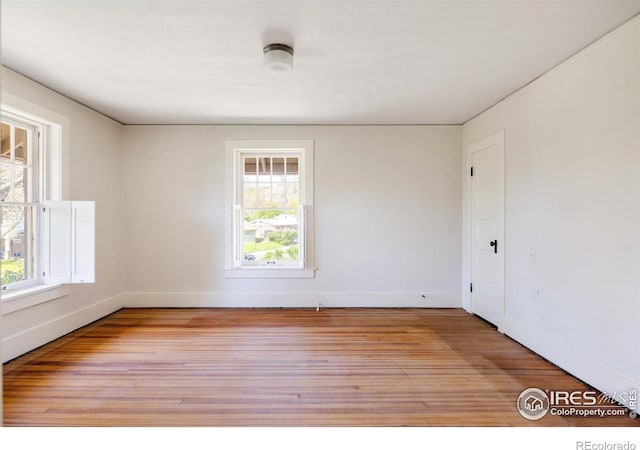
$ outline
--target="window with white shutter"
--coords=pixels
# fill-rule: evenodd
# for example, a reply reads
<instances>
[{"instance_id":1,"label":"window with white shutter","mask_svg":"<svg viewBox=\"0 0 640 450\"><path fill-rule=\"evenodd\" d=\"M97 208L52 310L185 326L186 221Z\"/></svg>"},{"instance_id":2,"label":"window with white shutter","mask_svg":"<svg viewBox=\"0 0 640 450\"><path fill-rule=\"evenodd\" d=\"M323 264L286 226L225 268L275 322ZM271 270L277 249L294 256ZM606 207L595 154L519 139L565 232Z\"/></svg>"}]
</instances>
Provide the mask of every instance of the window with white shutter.
<instances>
[{"instance_id":1,"label":"window with white shutter","mask_svg":"<svg viewBox=\"0 0 640 450\"><path fill-rule=\"evenodd\" d=\"M0 160L0 210L1 218L0 255L1 259L3 302L29 294L51 285L77 283L94 283L95 276L95 203L90 201L61 201L62 151L61 147L62 125L32 115L3 104L0 108L2 152Z\"/></svg>"}]
</instances>

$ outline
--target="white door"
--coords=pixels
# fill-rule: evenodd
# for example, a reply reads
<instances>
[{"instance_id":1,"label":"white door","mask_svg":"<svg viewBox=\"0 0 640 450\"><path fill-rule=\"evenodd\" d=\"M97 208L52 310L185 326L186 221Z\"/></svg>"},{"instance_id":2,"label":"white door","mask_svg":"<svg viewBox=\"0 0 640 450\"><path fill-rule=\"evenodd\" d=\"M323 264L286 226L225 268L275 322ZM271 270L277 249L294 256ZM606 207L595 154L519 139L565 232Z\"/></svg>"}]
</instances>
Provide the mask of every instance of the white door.
<instances>
[{"instance_id":1,"label":"white door","mask_svg":"<svg viewBox=\"0 0 640 450\"><path fill-rule=\"evenodd\" d=\"M471 241L471 304L472 312L501 328L503 323L505 306L504 293L504 201L505 197L504 176L504 135L502 132L469 146L471 163L471 224L472 228Z\"/></svg>"}]
</instances>

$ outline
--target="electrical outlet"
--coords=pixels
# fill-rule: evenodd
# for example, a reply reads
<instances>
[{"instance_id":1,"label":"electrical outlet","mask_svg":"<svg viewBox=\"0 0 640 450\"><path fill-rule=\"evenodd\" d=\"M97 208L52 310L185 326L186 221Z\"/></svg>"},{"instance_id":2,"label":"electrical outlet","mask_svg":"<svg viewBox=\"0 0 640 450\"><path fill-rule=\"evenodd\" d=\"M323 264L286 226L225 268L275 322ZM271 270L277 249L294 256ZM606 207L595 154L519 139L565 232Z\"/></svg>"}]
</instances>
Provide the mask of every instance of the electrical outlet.
<instances>
[{"instance_id":1,"label":"electrical outlet","mask_svg":"<svg viewBox=\"0 0 640 450\"><path fill-rule=\"evenodd\" d=\"M537 262L537 252L534 250L530 250L529 253L529 261L532 262Z\"/></svg>"},{"instance_id":2,"label":"electrical outlet","mask_svg":"<svg viewBox=\"0 0 640 450\"><path fill-rule=\"evenodd\" d=\"M540 291L537 289L532 289L530 295L530 301L534 302L538 300L540 295Z\"/></svg>"}]
</instances>

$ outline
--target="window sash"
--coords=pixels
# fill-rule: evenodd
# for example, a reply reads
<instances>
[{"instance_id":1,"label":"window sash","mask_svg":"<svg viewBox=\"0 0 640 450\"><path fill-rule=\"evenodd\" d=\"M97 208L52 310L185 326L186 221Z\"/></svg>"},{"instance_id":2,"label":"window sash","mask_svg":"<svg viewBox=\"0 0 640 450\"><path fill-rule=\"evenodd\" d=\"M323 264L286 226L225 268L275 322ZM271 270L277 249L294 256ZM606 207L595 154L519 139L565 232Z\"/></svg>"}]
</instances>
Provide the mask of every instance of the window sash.
<instances>
[{"instance_id":1,"label":"window sash","mask_svg":"<svg viewBox=\"0 0 640 450\"><path fill-rule=\"evenodd\" d=\"M306 259L306 247L305 243L307 238L305 224L305 219L306 209L304 205L297 208L243 208L242 205L233 205L233 253L234 257L233 266L236 268L246 267L263 268L281 268L285 267L296 268L301 268L305 267ZM287 248L298 247L296 259L274 260L265 259L263 260L247 259L247 255L253 255L253 253L245 253L244 249L245 241L245 214L247 210L256 211L270 211L276 209L288 210L297 209L297 226L294 228L297 233L297 243L282 246ZM284 227L282 231L292 231L288 228ZM268 254L269 250L263 251ZM265 221L270 222L267 218ZM276 218L273 222L277 222Z\"/></svg>"},{"instance_id":2,"label":"window sash","mask_svg":"<svg viewBox=\"0 0 640 450\"><path fill-rule=\"evenodd\" d=\"M9 130L9 155L3 157L1 162L4 167L10 171L9 190L7 198L2 203L2 207L17 207L25 209L23 230L24 238L24 251L23 280L1 286L3 291L21 290L40 283L42 279L40 267L40 215L39 200L41 196L39 180L41 176L40 167L41 152L39 134L42 127L35 123L28 122L13 114L3 111L1 122L7 125ZM25 130L25 139L23 147L22 161L16 161L16 129ZM22 172L22 194L20 198L16 198L19 172ZM8 234L4 239L13 239ZM1 249L6 252L8 247Z\"/></svg>"},{"instance_id":3,"label":"window sash","mask_svg":"<svg viewBox=\"0 0 640 450\"><path fill-rule=\"evenodd\" d=\"M305 209L299 205L304 197L304 152L299 149L275 149L266 151L246 150L238 150L235 159L235 185L233 213L233 267L238 268L244 267L261 268L302 268L305 264L304 252L306 237L303 218ZM262 211L278 210L297 210L298 214L297 228L298 238L298 254L296 260L263 260L257 261L247 258L244 252L244 219L246 211ZM283 184L287 201L289 200L287 192L289 186L297 185L298 193L295 206L273 201L273 184ZM245 205L245 186L255 184L256 190L256 201L251 206ZM258 188L262 185L268 187L270 196L268 205L260 205ZM274 161L284 159L282 174ZM253 163L255 169L249 173L245 174L245 168ZM293 160L296 159L294 172Z\"/></svg>"}]
</instances>

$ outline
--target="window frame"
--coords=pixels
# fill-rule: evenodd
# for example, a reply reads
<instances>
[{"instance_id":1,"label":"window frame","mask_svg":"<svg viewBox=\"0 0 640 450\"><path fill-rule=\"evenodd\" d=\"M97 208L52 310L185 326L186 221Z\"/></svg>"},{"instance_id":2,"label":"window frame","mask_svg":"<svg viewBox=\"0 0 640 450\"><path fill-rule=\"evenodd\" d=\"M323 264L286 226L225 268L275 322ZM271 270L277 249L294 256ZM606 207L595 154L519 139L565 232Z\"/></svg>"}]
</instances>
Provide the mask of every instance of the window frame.
<instances>
[{"instance_id":1,"label":"window frame","mask_svg":"<svg viewBox=\"0 0 640 450\"><path fill-rule=\"evenodd\" d=\"M313 247L313 156L314 144L312 140L255 140L237 141L226 141L226 225L225 278L313 278L315 274ZM301 264L296 266L283 264L269 265L256 265L238 264L237 254L240 239L239 224L242 219L238 214L238 206L243 203L238 200L242 193L243 157L259 157L259 155L274 157L283 157L295 155L299 158L299 191L301 208L298 231L301 236L300 241L302 256Z\"/></svg>"},{"instance_id":2,"label":"window frame","mask_svg":"<svg viewBox=\"0 0 640 450\"><path fill-rule=\"evenodd\" d=\"M38 281L25 286L0 291L0 295L2 315L6 315L46 302L67 296L69 292L69 286L58 283L46 283L43 274L44 221L42 217L42 206L47 202L61 200L68 192L68 167L69 119L65 116L24 99L6 91L1 91L0 117L12 117L28 124L37 124L40 128L40 137L38 141L38 202L39 226L37 232L41 242L36 249L39 253L37 264Z\"/></svg>"},{"instance_id":3,"label":"window frame","mask_svg":"<svg viewBox=\"0 0 640 450\"><path fill-rule=\"evenodd\" d=\"M2 202L3 205L24 207L32 209L31 231L32 241L27 254L31 260L29 269L34 273L32 278L2 286L3 293L13 293L28 290L43 283L42 266L42 252L43 238L41 207L44 196L44 161L43 157L46 126L40 122L9 111L3 107L0 111L0 120L12 126L24 129L31 133L31 145L26 150L27 160L31 159L31 178L28 182L29 192L33 195L31 199L25 198L23 202ZM27 258L25 258L25 272L27 269Z\"/></svg>"}]
</instances>

